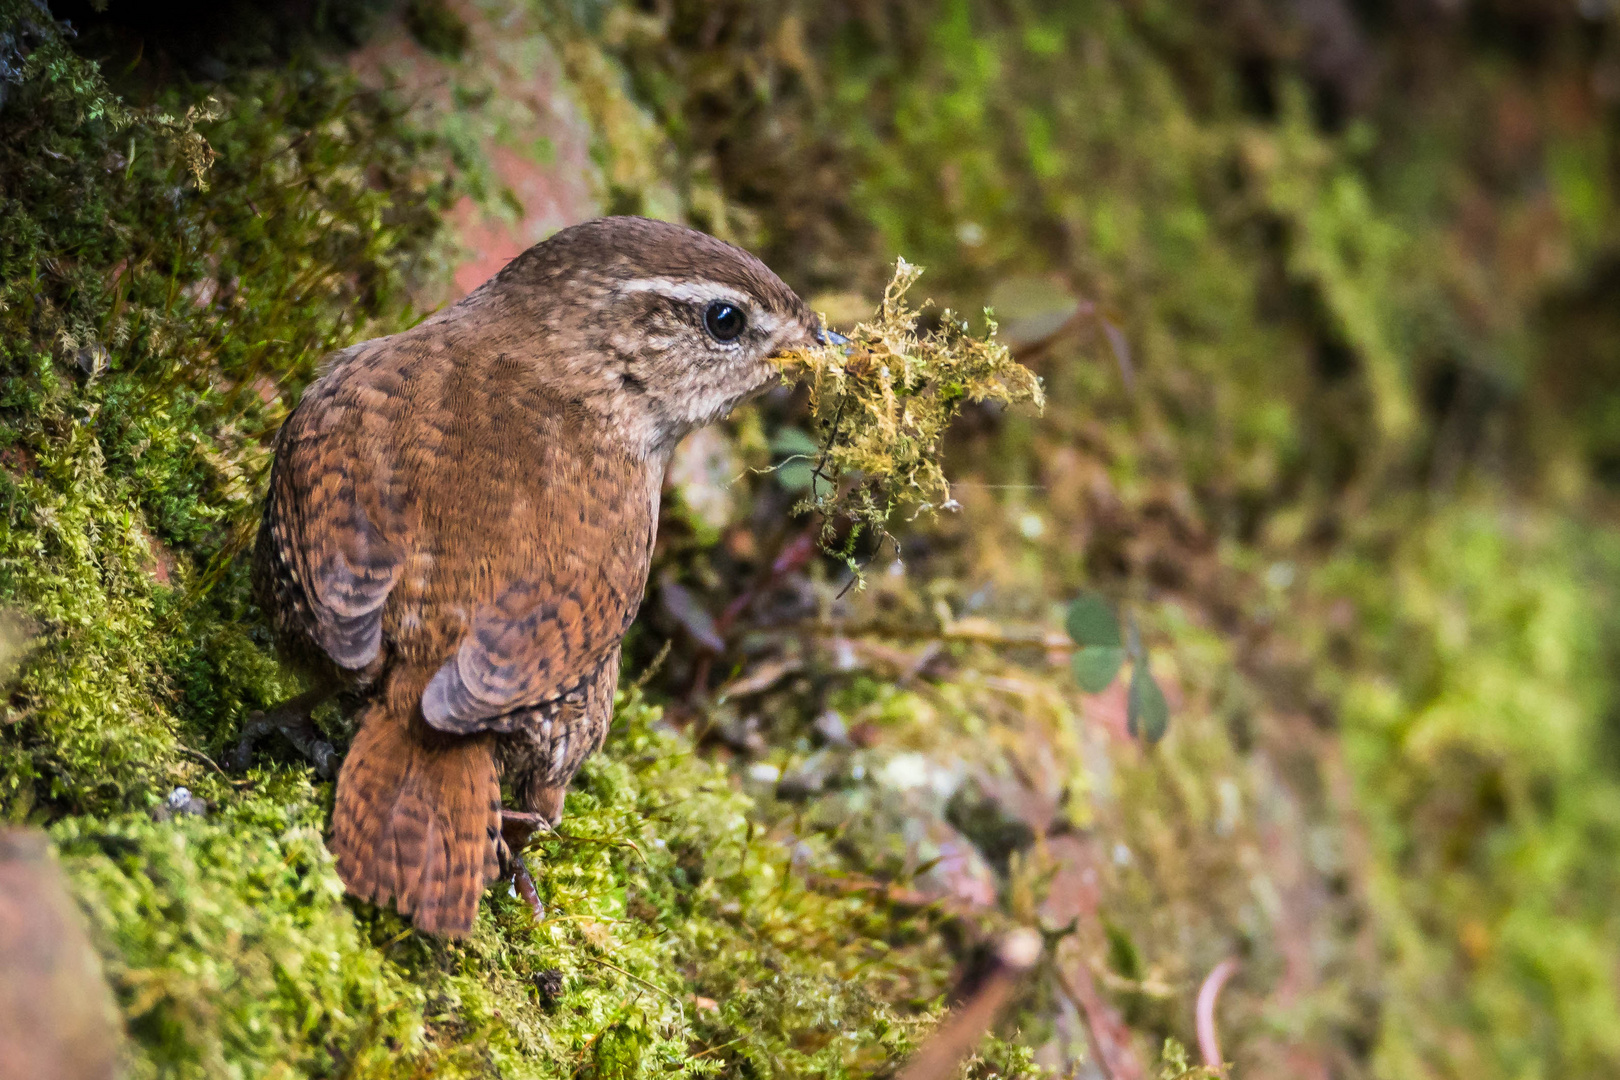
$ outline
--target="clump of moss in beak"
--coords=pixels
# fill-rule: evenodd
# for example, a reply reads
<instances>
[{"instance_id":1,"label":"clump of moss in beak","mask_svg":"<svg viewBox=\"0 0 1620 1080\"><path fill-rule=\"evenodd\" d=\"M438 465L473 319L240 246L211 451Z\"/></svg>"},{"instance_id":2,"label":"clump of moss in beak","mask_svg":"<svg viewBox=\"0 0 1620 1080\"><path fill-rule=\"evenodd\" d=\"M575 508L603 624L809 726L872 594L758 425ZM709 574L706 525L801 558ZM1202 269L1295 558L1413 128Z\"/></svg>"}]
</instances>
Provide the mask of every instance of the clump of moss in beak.
<instances>
[{"instance_id":1,"label":"clump of moss in beak","mask_svg":"<svg viewBox=\"0 0 1620 1080\"><path fill-rule=\"evenodd\" d=\"M988 330L982 337L972 333L966 321L945 309L934 329L920 330L920 311L909 306L905 297L923 271L901 258L874 317L856 325L846 338L828 334L825 345L784 354L777 359L787 381L807 384L811 420L820 449L814 462L815 481L795 509L819 511L824 517L822 546L833 551L840 518L852 523L839 550L848 559L859 534L867 528L882 536L892 510L905 505L916 514L955 506L942 465L944 433L965 404L988 401L1044 407L1041 381L996 339L996 324L987 309Z\"/></svg>"}]
</instances>

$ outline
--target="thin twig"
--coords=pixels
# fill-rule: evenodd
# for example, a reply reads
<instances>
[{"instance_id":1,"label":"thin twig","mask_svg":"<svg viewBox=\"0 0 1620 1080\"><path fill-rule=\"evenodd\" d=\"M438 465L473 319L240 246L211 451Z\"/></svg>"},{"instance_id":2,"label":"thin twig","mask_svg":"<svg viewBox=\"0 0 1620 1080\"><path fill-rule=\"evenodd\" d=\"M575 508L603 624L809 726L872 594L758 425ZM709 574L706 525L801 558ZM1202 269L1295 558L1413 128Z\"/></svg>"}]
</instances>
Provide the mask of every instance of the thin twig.
<instances>
[{"instance_id":1,"label":"thin twig","mask_svg":"<svg viewBox=\"0 0 1620 1080\"><path fill-rule=\"evenodd\" d=\"M843 638L878 637L927 642L956 642L1014 647L1033 647L1053 650L1072 651L1080 647L1064 634L1043 631L1009 632L998 627L975 625L969 627L951 626L940 629L929 629L871 623L846 625L832 620L812 620L797 624L799 628L818 636Z\"/></svg>"},{"instance_id":2,"label":"thin twig","mask_svg":"<svg viewBox=\"0 0 1620 1080\"><path fill-rule=\"evenodd\" d=\"M676 1004L681 1014L683 1026L687 1023L684 1011L684 1004L680 998L666 990L610 962L586 954L582 954L583 959L611 969L623 975L646 988L664 996Z\"/></svg>"},{"instance_id":3,"label":"thin twig","mask_svg":"<svg viewBox=\"0 0 1620 1080\"><path fill-rule=\"evenodd\" d=\"M1042 939L1036 931L1021 928L1005 936L997 946L994 968L976 992L952 1013L920 1049L899 1075L899 1080L947 1080L955 1074L962 1061L970 1055L988 1032L1027 972L1038 962L1043 952Z\"/></svg>"},{"instance_id":4,"label":"thin twig","mask_svg":"<svg viewBox=\"0 0 1620 1080\"><path fill-rule=\"evenodd\" d=\"M613 838L602 838L575 836L552 829L548 837L558 840L614 847L621 846L629 847L645 865L650 865L642 851L632 840L623 837Z\"/></svg>"},{"instance_id":5,"label":"thin twig","mask_svg":"<svg viewBox=\"0 0 1620 1080\"><path fill-rule=\"evenodd\" d=\"M672 649L673 639L668 637L664 642L660 650L646 668L631 685L634 690L642 690L654 678L667 659Z\"/></svg>"},{"instance_id":6,"label":"thin twig","mask_svg":"<svg viewBox=\"0 0 1620 1080\"><path fill-rule=\"evenodd\" d=\"M701 1051L694 1054L690 1055L690 1059L696 1059L729 1047L745 1040L748 1036L740 1036L727 1042Z\"/></svg>"},{"instance_id":7,"label":"thin twig","mask_svg":"<svg viewBox=\"0 0 1620 1080\"><path fill-rule=\"evenodd\" d=\"M812 474L813 479L829 479L822 474L832 448L835 444L840 433L841 419L850 396L846 394L841 397L833 420L832 429L826 444L822 449L820 457ZM812 486L812 496L816 495L813 481Z\"/></svg>"},{"instance_id":8,"label":"thin twig","mask_svg":"<svg viewBox=\"0 0 1620 1080\"><path fill-rule=\"evenodd\" d=\"M182 744L176 744L179 750L200 760L221 775L230 786L239 790L254 785L257 781L250 779L239 780L231 777L224 769L205 753L191 748Z\"/></svg>"},{"instance_id":9,"label":"thin twig","mask_svg":"<svg viewBox=\"0 0 1620 1080\"><path fill-rule=\"evenodd\" d=\"M387 949L400 942L412 934L415 926L407 926L406 928L395 935L382 945L380 949Z\"/></svg>"},{"instance_id":10,"label":"thin twig","mask_svg":"<svg viewBox=\"0 0 1620 1080\"><path fill-rule=\"evenodd\" d=\"M757 598L795 570L802 568L809 560L813 552L816 527L812 525L781 546L768 568L758 575L753 583L730 602L715 623L715 632L723 639L727 638L734 624ZM714 654L705 649L700 657L687 693L688 701L700 694L707 694Z\"/></svg>"}]
</instances>

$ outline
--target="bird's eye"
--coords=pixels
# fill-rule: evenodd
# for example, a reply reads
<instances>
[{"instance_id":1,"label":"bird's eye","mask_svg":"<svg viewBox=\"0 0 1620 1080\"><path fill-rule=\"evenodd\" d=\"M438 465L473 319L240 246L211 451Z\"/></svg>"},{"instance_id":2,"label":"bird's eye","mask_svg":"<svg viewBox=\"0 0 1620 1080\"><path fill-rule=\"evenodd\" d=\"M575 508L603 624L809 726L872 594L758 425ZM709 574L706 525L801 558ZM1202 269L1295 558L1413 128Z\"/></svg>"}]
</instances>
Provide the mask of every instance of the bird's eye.
<instances>
[{"instance_id":1,"label":"bird's eye","mask_svg":"<svg viewBox=\"0 0 1620 1080\"><path fill-rule=\"evenodd\" d=\"M746 327L747 321L743 311L733 304L722 301L715 301L707 307L704 317L705 328L712 337L721 342L730 342L740 336Z\"/></svg>"}]
</instances>

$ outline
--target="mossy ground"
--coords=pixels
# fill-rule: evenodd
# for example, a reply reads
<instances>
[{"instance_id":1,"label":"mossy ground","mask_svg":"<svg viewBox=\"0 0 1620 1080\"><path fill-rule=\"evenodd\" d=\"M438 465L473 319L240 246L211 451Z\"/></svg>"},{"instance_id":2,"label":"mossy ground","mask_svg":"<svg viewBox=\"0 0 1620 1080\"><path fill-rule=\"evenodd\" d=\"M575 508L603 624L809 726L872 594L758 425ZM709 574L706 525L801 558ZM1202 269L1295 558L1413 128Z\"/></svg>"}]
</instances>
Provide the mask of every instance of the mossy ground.
<instances>
[{"instance_id":1,"label":"mossy ground","mask_svg":"<svg viewBox=\"0 0 1620 1080\"><path fill-rule=\"evenodd\" d=\"M569 799L567 833L530 849L545 917L539 921L515 894L490 893L471 939L448 945L420 937L392 913L356 912L346 903L322 839L331 793L300 770L258 770L242 781L204 777L194 790L216 806L211 815L156 822L145 812L62 819L51 828L65 866L79 888L137 1045L136 1076L286 1075L407 1076L706 1075L747 1065L758 1073L837 1076L866 1074L909 1048L931 1021L946 968L935 914L874 908L864 897L808 887L836 861L803 842L789 852L750 823L751 800L668 730L658 731L658 711L634 696L621 703L611 749L592 763Z\"/></svg>"},{"instance_id":2,"label":"mossy ground","mask_svg":"<svg viewBox=\"0 0 1620 1080\"><path fill-rule=\"evenodd\" d=\"M1247 1074L1408 1077L1605 1076L1619 1063L1612 859L1620 840L1614 670L1614 272L1620 229L1610 146L1620 35L1600 18L1479 1L1414 29L1401 6L1347 5L1348 22L1301 28L1294 9L1147 3L889 5L862 13L822 4L539 5L544 24L596 129L605 208L676 215L758 249L820 306L870 310L897 254L929 266L931 293L965 311L986 300L1049 394L1041 418L966 409L948 443L960 513L900 531L903 561L873 563L867 592L844 597L841 565L794 554L814 521L784 523L809 482L778 463L808 446L802 401L780 394L725 429L733 510L700 528L672 492L650 602L628 645L635 675L672 644L569 799L567 833L534 854L546 920L495 889L469 942L441 946L340 895L320 838L331 794L285 746L268 744L245 777L213 768L248 712L292 691L246 598L242 552L255 520L269 436L328 349L406 325L454 258L441 213L460 194L501 201L470 140L416 123L407 103L364 88L306 41L186 67L118 55L116 94L29 1L0 2L0 604L23 614L34 642L0 716L0 808L49 829L78 890L128 1021L135 1075L871 1075L914 1044L984 930L1014 919L1048 929L1053 951L979 1071L1003 1075L1095 1053L1071 981L1089 977L1143 1059L1171 1035L1192 1044L1191 1002L1203 973L1231 954L1245 965L1223 1002L1223 1047ZM1176 706L1168 738L1149 752L1124 739L1122 698L1079 696L1048 636L1079 588L1101 589L1134 617ZM421 2L408 13L436 54L460 64L453 9ZM208 817L154 821L148 811L182 783L212 803ZM332 25L359 25L365 4L334 5Z\"/></svg>"},{"instance_id":3,"label":"mossy ground","mask_svg":"<svg viewBox=\"0 0 1620 1080\"><path fill-rule=\"evenodd\" d=\"M1612 586L1615 255L1614 68L1620 53L1614 14L1474 1L1432 20L1400 5L1301 5L991 4L958 1L842 17L822 6L672 4L643 19L616 7L596 26L689 170L690 212L742 236L831 307L852 289L872 303L894 254L928 266L931 294L960 310L992 299L1003 334L1046 382L1045 415L957 424L951 476L964 511L912 540L905 571L949 617L1056 626L1053 602L1099 587L1136 612L1181 700L1162 751L1091 773L1095 833L1132 855L1102 902L1114 940L1091 954L1114 973L1170 974L1162 988L1123 991L1132 1023L1185 1034L1193 983L1226 949L1244 956L1251 979L1231 989L1237 1060L1251 1075L1297 1075L1302 1054L1329 1074L1399 1077L1603 1075L1615 1069L1617 927L1606 902L1615 802ZM1106 724L1113 706L1090 700L1083 711Z\"/></svg>"},{"instance_id":4,"label":"mossy ground","mask_svg":"<svg viewBox=\"0 0 1620 1080\"><path fill-rule=\"evenodd\" d=\"M826 873L830 857L809 841L786 846L751 823L748 799L632 696L620 711L610 752L595 760L569 801L569 831L532 854L547 916L538 926L518 899L492 894L471 941L450 947L415 937L399 919L346 904L321 840L332 793L291 759L230 778L215 766L248 710L276 702L294 688L273 660L246 597L242 549L253 525L269 435L327 350L409 322L408 286L440 271L439 217L459 174L440 140L405 123L401 105L363 89L331 63L303 56L208 87L218 105L194 129L218 157L200 177L181 116L201 91L163 88L152 107L128 109L52 25L27 6L6 16L33 19L14 45L28 60L7 86L0 311L5 337L0 597L25 613L34 644L8 698L0 779L7 818L47 824L83 901L129 1027L133 1075L686 1075L738 1068L832 1076L868 1073L902 1052L935 1014L949 968L935 913L891 910L807 888L803 875ZM151 811L179 784L213 804L209 816L154 821Z\"/></svg>"}]
</instances>

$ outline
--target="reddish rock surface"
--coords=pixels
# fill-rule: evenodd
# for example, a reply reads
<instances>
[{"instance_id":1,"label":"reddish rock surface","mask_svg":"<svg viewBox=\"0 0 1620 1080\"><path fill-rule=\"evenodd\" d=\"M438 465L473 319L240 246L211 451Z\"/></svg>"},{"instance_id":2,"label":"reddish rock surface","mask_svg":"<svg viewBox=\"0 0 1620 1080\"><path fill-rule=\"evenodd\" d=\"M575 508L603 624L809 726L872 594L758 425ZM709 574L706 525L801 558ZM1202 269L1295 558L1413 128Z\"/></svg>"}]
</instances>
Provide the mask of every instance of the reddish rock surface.
<instances>
[{"instance_id":1,"label":"reddish rock surface","mask_svg":"<svg viewBox=\"0 0 1620 1080\"><path fill-rule=\"evenodd\" d=\"M111 995L85 933L84 927L43 834L27 829L0 829L0 1077L39 1080L111 1080L116 1074L118 1031Z\"/></svg>"},{"instance_id":2,"label":"reddish rock surface","mask_svg":"<svg viewBox=\"0 0 1620 1080\"><path fill-rule=\"evenodd\" d=\"M398 15L349 59L351 67L368 86L389 88L410 104L418 122L478 146L486 166L470 177L482 190L479 197L464 196L447 217L460 247L449 294L423 298L424 306L435 306L466 294L500 269L514 256L561 228L598 215L596 170L590 155L591 133L586 119L568 91L560 62L524 5L513 0L450 0L448 7L467 24L467 48L457 60L434 55L415 41Z\"/></svg>"}]
</instances>

